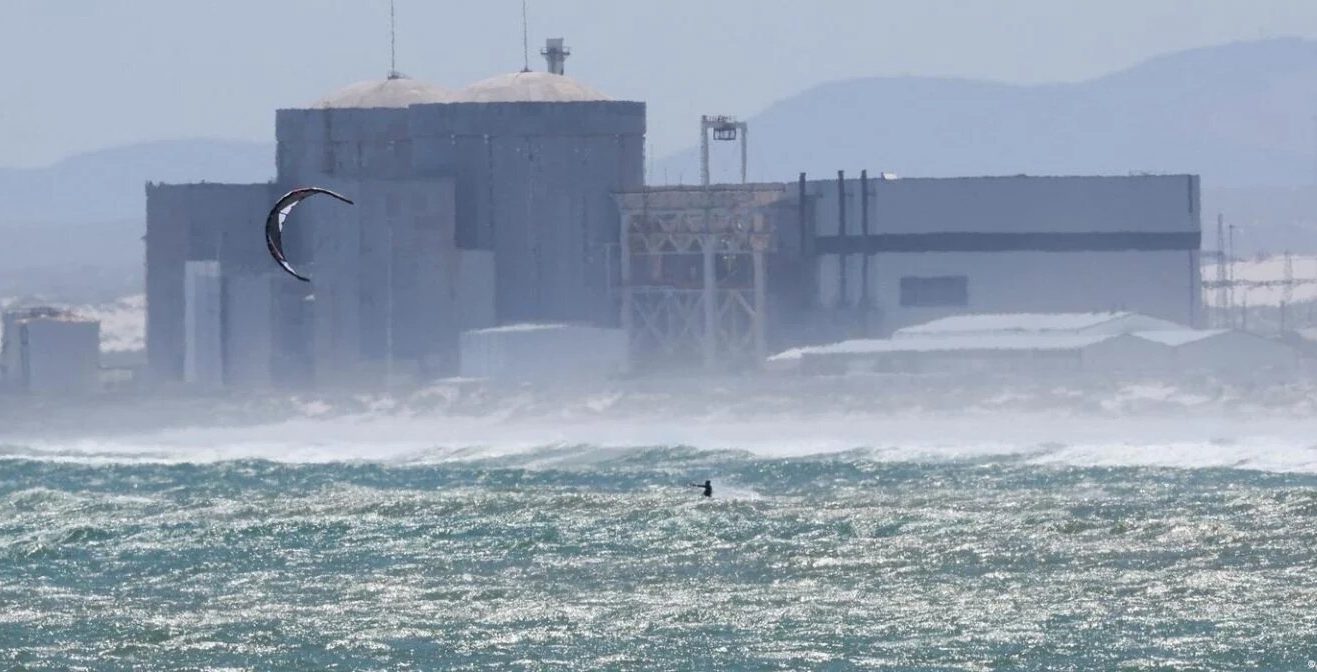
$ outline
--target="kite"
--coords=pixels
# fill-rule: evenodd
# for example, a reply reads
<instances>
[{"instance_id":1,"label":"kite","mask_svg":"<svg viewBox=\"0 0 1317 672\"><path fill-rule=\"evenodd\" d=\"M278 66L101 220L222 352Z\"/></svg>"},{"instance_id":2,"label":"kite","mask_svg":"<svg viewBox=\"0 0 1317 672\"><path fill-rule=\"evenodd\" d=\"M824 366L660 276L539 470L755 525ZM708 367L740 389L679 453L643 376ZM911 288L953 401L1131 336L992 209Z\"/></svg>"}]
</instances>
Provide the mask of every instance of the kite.
<instances>
[{"instance_id":1,"label":"kite","mask_svg":"<svg viewBox=\"0 0 1317 672\"><path fill-rule=\"evenodd\" d=\"M288 273L294 277L305 282L310 282L309 278L298 273L289 263L283 250L282 233L284 222L295 206L305 199L318 194L325 194L352 206L353 201L332 191L317 187L306 187L292 190L280 198L271 209L266 219L265 228L267 247L274 260Z\"/></svg>"}]
</instances>

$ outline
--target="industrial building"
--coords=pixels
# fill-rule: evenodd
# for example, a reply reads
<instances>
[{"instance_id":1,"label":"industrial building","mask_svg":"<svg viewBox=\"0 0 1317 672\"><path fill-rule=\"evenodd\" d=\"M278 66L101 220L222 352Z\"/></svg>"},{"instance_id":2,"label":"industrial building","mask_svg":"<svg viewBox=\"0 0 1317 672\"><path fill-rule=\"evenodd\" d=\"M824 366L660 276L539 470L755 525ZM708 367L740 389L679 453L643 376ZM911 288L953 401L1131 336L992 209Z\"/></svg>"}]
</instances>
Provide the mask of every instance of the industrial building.
<instances>
[{"instance_id":1,"label":"industrial building","mask_svg":"<svg viewBox=\"0 0 1317 672\"><path fill-rule=\"evenodd\" d=\"M964 313L1134 311L1182 325L1197 325L1203 320L1198 262L1201 239L1198 178L1189 175L1106 177L869 178L864 173L859 179L807 180L791 183L648 188L618 194L623 242L624 325L631 331L633 352L639 360L665 366L687 364L715 368L762 361L763 355L799 345L887 335L905 326Z\"/></svg>"},{"instance_id":2,"label":"industrial building","mask_svg":"<svg viewBox=\"0 0 1317 672\"><path fill-rule=\"evenodd\" d=\"M1293 372L1298 362L1297 351L1284 343L1240 331L1191 329L1160 319L1133 313L977 314L945 318L898 330L889 338L875 339L863 338L822 345L794 348L770 357L770 368L811 373L1044 373L1053 372L1127 376L1202 374L1235 378L1285 375Z\"/></svg>"},{"instance_id":3,"label":"industrial building","mask_svg":"<svg viewBox=\"0 0 1317 672\"><path fill-rule=\"evenodd\" d=\"M567 48L552 39L544 50L549 72L511 72L453 92L391 73L387 79L351 85L301 109L279 110L276 115L277 177L273 183L241 185L148 185L147 237L148 367L155 381L238 386L356 384L457 373L461 331L521 322L617 323L618 218L611 194L643 185L645 103L617 101L562 74ZM282 275L266 256L259 223L278 194L308 184L333 189L355 200L353 208L307 202L294 216L285 238L290 259L314 278L309 286ZM218 316L187 306L190 300L211 302L214 295L184 281L190 262L213 262L218 281Z\"/></svg>"},{"instance_id":4,"label":"industrial building","mask_svg":"<svg viewBox=\"0 0 1317 672\"><path fill-rule=\"evenodd\" d=\"M0 382L6 391L35 394L87 394L99 390L100 356L100 325L98 321L82 319L66 311L44 306L4 312L3 318L3 342L0 346Z\"/></svg>"}]
</instances>

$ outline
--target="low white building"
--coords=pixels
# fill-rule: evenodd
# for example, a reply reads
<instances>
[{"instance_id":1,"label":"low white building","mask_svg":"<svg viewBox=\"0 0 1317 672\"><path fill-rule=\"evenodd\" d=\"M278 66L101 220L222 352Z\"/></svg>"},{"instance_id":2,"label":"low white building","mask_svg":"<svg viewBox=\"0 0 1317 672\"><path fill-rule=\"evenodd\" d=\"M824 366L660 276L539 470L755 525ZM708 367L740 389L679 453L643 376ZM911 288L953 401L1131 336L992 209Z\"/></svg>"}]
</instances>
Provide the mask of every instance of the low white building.
<instances>
[{"instance_id":1,"label":"low white building","mask_svg":"<svg viewBox=\"0 0 1317 672\"><path fill-rule=\"evenodd\" d=\"M625 330L560 324L520 324L462 332L460 340L460 370L463 377L524 381L535 380L596 380L625 373L627 361L627 342Z\"/></svg>"},{"instance_id":2,"label":"low white building","mask_svg":"<svg viewBox=\"0 0 1317 672\"><path fill-rule=\"evenodd\" d=\"M65 311L43 307L9 312L4 315L4 338L2 357L5 387L14 391L38 394L82 394L94 392L99 388L100 325L98 321L82 319Z\"/></svg>"},{"instance_id":3,"label":"low white building","mask_svg":"<svg viewBox=\"0 0 1317 672\"><path fill-rule=\"evenodd\" d=\"M940 373L1078 371L1124 374L1169 374L1202 373L1234 377L1294 371L1298 353L1284 343L1243 332L1227 330L1192 330L1170 322L1134 313L983 314L948 317L896 331L891 339L860 339L790 350L770 358L769 367L819 373L872 372Z\"/></svg>"}]
</instances>

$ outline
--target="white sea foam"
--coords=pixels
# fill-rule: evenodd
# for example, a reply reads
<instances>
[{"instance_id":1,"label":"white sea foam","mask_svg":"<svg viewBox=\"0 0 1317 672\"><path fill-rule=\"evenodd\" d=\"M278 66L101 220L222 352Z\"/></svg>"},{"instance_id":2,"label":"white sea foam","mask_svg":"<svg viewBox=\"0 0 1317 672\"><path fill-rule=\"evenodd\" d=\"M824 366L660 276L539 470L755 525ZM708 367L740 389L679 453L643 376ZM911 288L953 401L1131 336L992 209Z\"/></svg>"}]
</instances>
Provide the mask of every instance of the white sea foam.
<instances>
[{"instance_id":1,"label":"white sea foam","mask_svg":"<svg viewBox=\"0 0 1317 672\"><path fill-rule=\"evenodd\" d=\"M1317 418L1141 417L1133 418L1021 413L908 414L896 416L856 414L732 418L709 416L678 418L537 417L511 419L502 415L476 417L435 415L404 416L374 413L333 418L300 418L277 423L237 427L172 429L102 438L21 441L8 449L5 456L90 463L155 462L203 463L255 459L289 463L368 462L418 464L511 458L530 468L568 465L579 468L636 449L682 446L711 451L740 451L759 458L802 458L860 450L865 458L880 461L949 461L1006 459L1036 464L1090 466L1226 467L1280 472L1317 473Z\"/></svg>"}]
</instances>

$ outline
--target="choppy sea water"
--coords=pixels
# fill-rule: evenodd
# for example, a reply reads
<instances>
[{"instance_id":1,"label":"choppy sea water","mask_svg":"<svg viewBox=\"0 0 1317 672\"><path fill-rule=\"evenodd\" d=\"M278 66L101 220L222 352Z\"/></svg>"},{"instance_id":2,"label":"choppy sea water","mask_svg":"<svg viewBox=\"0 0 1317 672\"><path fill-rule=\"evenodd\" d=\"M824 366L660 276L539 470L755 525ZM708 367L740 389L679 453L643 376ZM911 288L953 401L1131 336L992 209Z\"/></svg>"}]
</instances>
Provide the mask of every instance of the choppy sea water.
<instances>
[{"instance_id":1,"label":"choppy sea water","mask_svg":"<svg viewBox=\"0 0 1317 672\"><path fill-rule=\"evenodd\" d=\"M1041 459L1038 451L919 460L862 450L778 458L737 451L663 447L616 450L556 447L491 458L372 461L368 449L352 460L305 463L258 460L88 461L12 448L0 463L0 669L508 670L1235 669L1306 670L1317 655L1317 475L1222 467L1085 466ZM687 482L713 478L717 497L706 501Z\"/></svg>"}]
</instances>

